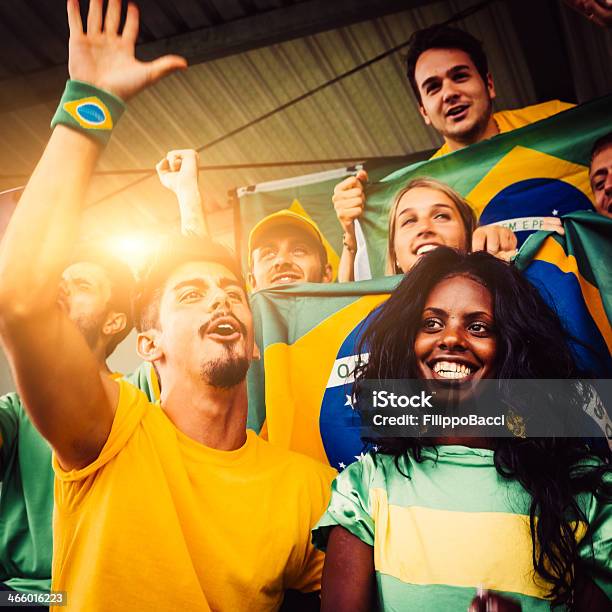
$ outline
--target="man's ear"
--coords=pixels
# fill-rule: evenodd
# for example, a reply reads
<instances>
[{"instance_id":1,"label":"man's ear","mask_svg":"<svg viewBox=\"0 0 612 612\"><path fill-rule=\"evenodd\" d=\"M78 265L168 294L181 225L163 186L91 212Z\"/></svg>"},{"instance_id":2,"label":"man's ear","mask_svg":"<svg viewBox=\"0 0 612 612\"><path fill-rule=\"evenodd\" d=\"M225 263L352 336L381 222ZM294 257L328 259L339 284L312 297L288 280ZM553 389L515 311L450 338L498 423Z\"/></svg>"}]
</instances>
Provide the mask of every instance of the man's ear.
<instances>
[{"instance_id":1,"label":"man's ear","mask_svg":"<svg viewBox=\"0 0 612 612\"><path fill-rule=\"evenodd\" d=\"M127 315L124 313L110 311L102 328L103 333L108 336L113 336L122 332L126 328L127 322Z\"/></svg>"},{"instance_id":2,"label":"man's ear","mask_svg":"<svg viewBox=\"0 0 612 612\"><path fill-rule=\"evenodd\" d=\"M253 355L253 360L260 360L261 358L261 353L259 348L256 342L254 342Z\"/></svg>"},{"instance_id":3,"label":"man's ear","mask_svg":"<svg viewBox=\"0 0 612 612\"><path fill-rule=\"evenodd\" d=\"M426 125L431 125L431 121L425 109L422 104L418 104L419 111L420 113L423 118Z\"/></svg>"},{"instance_id":4,"label":"man's ear","mask_svg":"<svg viewBox=\"0 0 612 612\"><path fill-rule=\"evenodd\" d=\"M496 95L496 94L494 82L491 73L487 74L486 84L490 99L495 101Z\"/></svg>"},{"instance_id":5,"label":"man's ear","mask_svg":"<svg viewBox=\"0 0 612 612\"><path fill-rule=\"evenodd\" d=\"M152 328L144 332L139 333L137 337L137 353L144 361L153 362L159 360L163 355L163 351L160 346L160 332L157 330Z\"/></svg>"},{"instance_id":6,"label":"man's ear","mask_svg":"<svg viewBox=\"0 0 612 612\"><path fill-rule=\"evenodd\" d=\"M322 278L321 282L325 283L329 283L333 281L333 270L330 264L328 262L324 267Z\"/></svg>"}]
</instances>

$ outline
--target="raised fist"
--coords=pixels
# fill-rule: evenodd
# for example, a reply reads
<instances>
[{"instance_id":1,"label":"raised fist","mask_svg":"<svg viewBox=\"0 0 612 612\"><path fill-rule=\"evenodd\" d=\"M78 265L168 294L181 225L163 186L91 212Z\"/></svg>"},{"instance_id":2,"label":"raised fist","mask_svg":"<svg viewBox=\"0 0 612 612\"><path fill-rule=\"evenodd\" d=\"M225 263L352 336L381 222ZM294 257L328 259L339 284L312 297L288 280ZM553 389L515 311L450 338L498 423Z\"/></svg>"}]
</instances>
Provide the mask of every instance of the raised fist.
<instances>
[{"instance_id":1,"label":"raised fist","mask_svg":"<svg viewBox=\"0 0 612 612\"><path fill-rule=\"evenodd\" d=\"M184 150L175 150L168 152L166 156L156 165L156 169L159 179L163 186L170 190L178 196L181 193L198 188L198 165L199 155L194 149L186 149Z\"/></svg>"},{"instance_id":2,"label":"raised fist","mask_svg":"<svg viewBox=\"0 0 612 612\"><path fill-rule=\"evenodd\" d=\"M365 204L365 195L364 184L367 180L368 176L365 170L360 170L356 176L352 176L345 179L335 186L332 199L337 217L342 227L344 232L354 236L354 221L362 215Z\"/></svg>"}]
</instances>

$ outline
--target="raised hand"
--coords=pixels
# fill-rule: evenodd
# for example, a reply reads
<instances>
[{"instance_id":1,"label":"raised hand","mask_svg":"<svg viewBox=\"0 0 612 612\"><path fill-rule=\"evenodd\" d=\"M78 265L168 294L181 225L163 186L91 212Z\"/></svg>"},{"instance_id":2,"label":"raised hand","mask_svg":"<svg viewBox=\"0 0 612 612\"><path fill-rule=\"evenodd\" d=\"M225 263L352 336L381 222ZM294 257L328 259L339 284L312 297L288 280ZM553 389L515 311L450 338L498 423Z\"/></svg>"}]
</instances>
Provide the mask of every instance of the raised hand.
<instances>
[{"instance_id":1,"label":"raised hand","mask_svg":"<svg viewBox=\"0 0 612 612\"><path fill-rule=\"evenodd\" d=\"M354 232L354 221L362 215L365 204L365 195L364 184L367 180L368 176L365 170L360 170L357 175L349 177L335 186L332 199L337 217L344 231Z\"/></svg>"},{"instance_id":2,"label":"raised hand","mask_svg":"<svg viewBox=\"0 0 612 612\"><path fill-rule=\"evenodd\" d=\"M186 59L176 55L167 55L148 62L141 62L135 58L135 46L138 33L139 18L137 6L129 2L123 33L118 32L121 13L121 0L109 0L106 15L103 15L103 0L91 0L87 22L87 33L84 32L80 13L78 0L68 0L67 8L70 33L69 46L69 72L72 79L84 81L114 94L125 101L173 71L187 68Z\"/></svg>"},{"instance_id":3,"label":"raised hand","mask_svg":"<svg viewBox=\"0 0 612 612\"><path fill-rule=\"evenodd\" d=\"M170 190L178 196L190 190L198 190L198 153L192 149L176 150L171 151L156 165L156 169L159 179L163 186Z\"/></svg>"}]
</instances>

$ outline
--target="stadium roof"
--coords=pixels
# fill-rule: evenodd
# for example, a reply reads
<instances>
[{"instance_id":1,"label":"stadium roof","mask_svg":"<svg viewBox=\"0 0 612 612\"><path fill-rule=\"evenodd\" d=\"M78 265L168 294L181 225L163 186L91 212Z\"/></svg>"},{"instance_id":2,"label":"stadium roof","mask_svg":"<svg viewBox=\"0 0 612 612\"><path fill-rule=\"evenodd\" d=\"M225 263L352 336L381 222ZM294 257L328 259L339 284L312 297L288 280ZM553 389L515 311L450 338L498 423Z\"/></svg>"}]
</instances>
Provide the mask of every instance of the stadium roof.
<instances>
[{"instance_id":1,"label":"stadium roof","mask_svg":"<svg viewBox=\"0 0 612 612\"><path fill-rule=\"evenodd\" d=\"M553 98L581 101L610 93L612 86L612 35L567 9L559 0L426 1L414 0L142 0L138 56L144 59L168 52L183 54L191 65L186 72L171 76L132 101L102 159L90 194L83 232L94 237L177 226L177 204L149 172L168 149L202 147L201 165L245 167L204 170L200 176L208 222L214 235L232 245L232 211L227 192L236 187L342 166L339 162L274 166L298 161L352 159L411 155L439 145L437 134L422 123L403 70L401 50L374 62L370 61L408 40L414 30L443 21L475 6L479 9L456 23L484 41L498 93L497 108L513 108ZM0 182L0 190L25 184L49 136L49 124L67 76L67 30L64 0L0 3ZM355 72L328 86L323 86L351 69ZM273 111L301 96L305 98L278 112Z\"/></svg>"}]
</instances>

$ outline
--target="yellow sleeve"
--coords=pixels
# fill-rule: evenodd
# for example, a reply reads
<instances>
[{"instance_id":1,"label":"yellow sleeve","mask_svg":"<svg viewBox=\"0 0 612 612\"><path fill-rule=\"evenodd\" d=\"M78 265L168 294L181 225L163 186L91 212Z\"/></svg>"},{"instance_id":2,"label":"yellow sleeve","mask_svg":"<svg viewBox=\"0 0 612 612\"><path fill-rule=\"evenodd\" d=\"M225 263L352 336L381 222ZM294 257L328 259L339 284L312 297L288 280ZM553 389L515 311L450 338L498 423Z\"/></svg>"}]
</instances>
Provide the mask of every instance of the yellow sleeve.
<instances>
[{"instance_id":1,"label":"yellow sleeve","mask_svg":"<svg viewBox=\"0 0 612 612\"><path fill-rule=\"evenodd\" d=\"M95 480L97 473L123 449L145 415L149 403L143 393L124 380L119 380L120 391L118 404L109 436L98 457L90 464L81 469L65 471L60 465L54 452L52 458L52 463L56 478L55 493L55 501L58 506L68 510L80 502L90 489Z\"/></svg>"}]
</instances>

